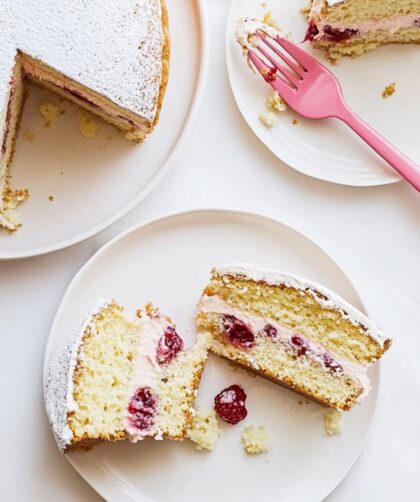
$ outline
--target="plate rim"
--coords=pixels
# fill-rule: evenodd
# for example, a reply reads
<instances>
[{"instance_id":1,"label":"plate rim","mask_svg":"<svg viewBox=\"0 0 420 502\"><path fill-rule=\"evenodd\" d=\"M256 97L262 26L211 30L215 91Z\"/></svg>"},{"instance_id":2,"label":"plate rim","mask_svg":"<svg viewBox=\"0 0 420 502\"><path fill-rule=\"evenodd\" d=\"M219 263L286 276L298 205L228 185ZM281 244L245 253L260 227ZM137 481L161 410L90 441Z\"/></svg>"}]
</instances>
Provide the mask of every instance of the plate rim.
<instances>
[{"instance_id":1,"label":"plate rim","mask_svg":"<svg viewBox=\"0 0 420 502\"><path fill-rule=\"evenodd\" d=\"M45 255L57 251L71 247L96 235L118 221L143 202L147 197L161 182L175 163L183 149L189 134L196 119L204 96L208 75L210 58L209 25L207 10L204 0L193 0L196 7L199 21L199 30L201 41L200 51L198 55L199 69L193 94L188 113L175 144L166 160L143 189L117 212L85 231L74 236L52 244L22 251L10 251L4 252L0 250L0 261L16 260Z\"/></svg>"},{"instance_id":2,"label":"plate rim","mask_svg":"<svg viewBox=\"0 0 420 502\"><path fill-rule=\"evenodd\" d=\"M366 307L358 290L343 269L329 253L313 239L294 227L274 217L255 211L227 208L207 208L196 208L166 213L162 215L153 217L140 222L121 232L103 245L86 261L73 277L67 287L61 299L50 327L44 351L43 372L43 398L45 398L45 388L48 363L51 358L51 337L62 311L65 307L65 303L85 271L92 263L110 248L135 232L146 229L156 224L162 223L179 217L194 216L202 214L217 215L227 214L234 216L242 216L248 218L254 218L260 221L282 226L304 238L317 247L337 266L354 291L360 303L362 312L367 315ZM377 383L377 390L374 396L372 415L354 458L346 470L342 478L334 481L331 485L326 487L321 499L322 501L341 484L354 466L367 442L377 411L378 400L381 390L381 366L379 361L375 366ZM94 481L90 481L69 455L65 455L66 459L90 487L101 496L105 498L110 495L99 490ZM125 501L136 500L121 494L118 500ZM145 493L144 502L152 502ZM45 416L49 425L45 409L44 405Z\"/></svg>"},{"instance_id":3,"label":"plate rim","mask_svg":"<svg viewBox=\"0 0 420 502\"><path fill-rule=\"evenodd\" d=\"M227 16L225 30L225 61L229 83L234 100L238 109L246 124L252 132L264 146L274 156L288 167L302 174L311 178L341 186L346 186L358 188L364 188L386 186L401 182L402 178L386 178L372 182L367 178L361 177L353 182L347 181L332 180L325 176L314 174L309 170L285 160L274 152L263 138L263 134L255 128L253 126L250 119L246 116L238 101L236 90L238 86L233 83L233 75L234 71L233 66L233 59L231 55L231 33L229 28L232 23L233 13L236 7L242 0L232 0Z\"/></svg>"}]
</instances>

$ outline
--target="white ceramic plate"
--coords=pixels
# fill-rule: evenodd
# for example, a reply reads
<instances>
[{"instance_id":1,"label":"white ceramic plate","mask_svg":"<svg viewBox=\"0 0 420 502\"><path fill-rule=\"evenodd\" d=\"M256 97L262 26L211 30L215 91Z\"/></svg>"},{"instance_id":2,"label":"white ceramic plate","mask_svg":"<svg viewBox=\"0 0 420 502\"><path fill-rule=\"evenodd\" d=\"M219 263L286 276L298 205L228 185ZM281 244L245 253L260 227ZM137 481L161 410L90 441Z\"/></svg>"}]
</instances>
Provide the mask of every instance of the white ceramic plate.
<instances>
[{"instance_id":1,"label":"white ceramic plate","mask_svg":"<svg viewBox=\"0 0 420 502\"><path fill-rule=\"evenodd\" d=\"M198 407L210 408L215 394L228 385L239 382L246 390L249 415L245 421L236 426L223 425L223 434L213 452L199 452L187 441L181 443L146 441L135 445L124 443L98 445L88 453L71 453L67 458L78 471L105 499L115 501L207 502L218 500L249 502L257 500L268 500L318 502L337 486L354 463L363 445L375 408L379 384L379 367L375 368L371 375L373 388L365 402L345 417L344 430L340 436L327 437L323 429L324 408L263 379L245 373L212 355L205 370L198 397ZM285 225L261 216L231 211L205 210L174 215L136 227L116 238L96 253L74 278L61 303L51 330L45 358L46 369L53 354L90 304L99 296L118 299L131 312L148 301L153 301L174 319L188 347L195 338L194 309L213 265L239 261L285 270L316 280L335 290L359 308L363 308L356 292L346 276L328 255L307 238ZM252 457L245 454L240 439L244 425L263 424L267 427L272 447L270 452Z\"/></svg>"},{"instance_id":2,"label":"white ceramic plate","mask_svg":"<svg viewBox=\"0 0 420 502\"><path fill-rule=\"evenodd\" d=\"M18 209L24 225L13 236L0 231L0 259L10 259L38 255L66 247L81 241L99 232L123 216L149 194L168 171L184 143L186 136L201 100L208 66L208 42L203 0L167 0L170 19L171 51L171 64L169 81L159 125L143 146L135 145L127 140L114 128L102 122L99 133L95 139L87 140L80 133L78 124L80 108L60 100L55 95L31 87L25 107L12 168L12 187L29 187L31 197ZM38 109L43 101L53 102L66 112L52 128L46 128ZM33 144L25 138L27 131L34 133L36 138Z\"/></svg>"},{"instance_id":3,"label":"white ceramic plate","mask_svg":"<svg viewBox=\"0 0 420 502\"><path fill-rule=\"evenodd\" d=\"M307 4L307 0L267 1L267 7L262 7L262 2L254 0L234 0L228 17L226 39L226 52L228 71L232 90L240 110L249 126L264 144L280 159L298 171L319 179L347 185L366 186L387 184L399 181L399 176L345 125L334 119L316 121L304 119L290 111L279 115L276 125L270 129L263 125L258 118L265 106L265 100L271 89L258 74L252 74L234 37L235 26L238 19L245 16L261 18L267 10L271 10L273 16L284 30L291 33L295 41L303 41L307 25L305 18L299 10ZM304 48L333 71L342 85L346 100L357 113L411 158L415 160L420 158L420 144L418 137L417 117L420 111L420 89L416 72L420 65L420 51L418 46L390 46L380 48L354 60L345 59L338 65L331 65L320 51L314 51L308 42ZM383 99L382 92L390 82L397 82L397 92L391 98ZM292 120L296 117L299 124L293 125Z\"/></svg>"}]
</instances>

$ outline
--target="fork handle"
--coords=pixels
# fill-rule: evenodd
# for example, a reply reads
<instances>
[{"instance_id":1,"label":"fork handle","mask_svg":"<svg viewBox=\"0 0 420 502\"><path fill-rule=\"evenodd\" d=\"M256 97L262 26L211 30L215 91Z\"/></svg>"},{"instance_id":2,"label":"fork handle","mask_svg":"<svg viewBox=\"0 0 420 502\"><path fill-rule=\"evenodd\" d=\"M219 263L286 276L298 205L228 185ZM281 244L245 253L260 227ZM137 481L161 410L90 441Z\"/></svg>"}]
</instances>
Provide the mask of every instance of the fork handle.
<instances>
[{"instance_id":1,"label":"fork handle","mask_svg":"<svg viewBox=\"0 0 420 502\"><path fill-rule=\"evenodd\" d=\"M335 117L343 121L350 127L387 162L420 193L420 167L403 154L377 132L355 114L347 105L343 104L340 108Z\"/></svg>"}]
</instances>

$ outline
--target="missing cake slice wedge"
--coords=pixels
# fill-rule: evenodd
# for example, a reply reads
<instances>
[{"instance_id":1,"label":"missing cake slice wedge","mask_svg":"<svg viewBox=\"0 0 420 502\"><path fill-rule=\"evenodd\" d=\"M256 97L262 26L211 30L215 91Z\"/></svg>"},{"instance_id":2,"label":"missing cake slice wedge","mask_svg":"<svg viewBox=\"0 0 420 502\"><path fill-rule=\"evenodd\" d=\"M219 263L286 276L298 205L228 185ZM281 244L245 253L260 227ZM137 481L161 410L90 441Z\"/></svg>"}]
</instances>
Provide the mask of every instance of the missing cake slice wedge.
<instances>
[{"instance_id":1,"label":"missing cake slice wedge","mask_svg":"<svg viewBox=\"0 0 420 502\"><path fill-rule=\"evenodd\" d=\"M87 316L80 330L68 340L67 345L57 353L50 366L46 381L45 397L47 413L59 448L65 452L77 449L88 449L103 440L115 441L128 439L134 443L145 438L184 440L192 419L194 401L207 355L207 341L202 335L191 349L185 351L183 342L171 320L149 304L132 319L125 315L121 306L113 301L100 300Z\"/></svg>"},{"instance_id":2,"label":"missing cake slice wedge","mask_svg":"<svg viewBox=\"0 0 420 502\"><path fill-rule=\"evenodd\" d=\"M370 388L367 373L368 368L381 357L391 344L390 340L363 314L332 292L313 282L292 275L243 264L221 266L212 270L210 283L205 289L198 305L196 317L199 329L211 335L210 348L212 352L277 383L330 407L343 410L349 410L366 396Z\"/></svg>"}]
</instances>

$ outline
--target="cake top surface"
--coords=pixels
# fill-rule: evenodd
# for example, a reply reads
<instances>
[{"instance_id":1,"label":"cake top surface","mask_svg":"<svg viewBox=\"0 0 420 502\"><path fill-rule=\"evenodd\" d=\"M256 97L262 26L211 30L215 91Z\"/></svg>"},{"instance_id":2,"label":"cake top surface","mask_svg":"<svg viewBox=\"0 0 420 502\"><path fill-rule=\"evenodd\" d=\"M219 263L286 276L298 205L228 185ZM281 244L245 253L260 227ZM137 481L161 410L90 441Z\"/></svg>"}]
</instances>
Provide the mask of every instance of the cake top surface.
<instances>
[{"instance_id":1,"label":"cake top surface","mask_svg":"<svg viewBox=\"0 0 420 502\"><path fill-rule=\"evenodd\" d=\"M153 121L160 89L162 68L162 49L164 38L162 27L161 0L121 0L117 2L105 2L98 0L44 0L40 3L27 0L0 0L0 112L4 107L15 62L17 51L28 55L92 90L108 98L118 105L139 115L149 121Z\"/></svg>"},{"instance_id":2,"label":"cake top surface","mask_svg":"<svg viewBox=\"0 0 420 502\"><path fill-rule=\"evenodd\" d=\"M270 285L275 285L284 284L289 287L304 291L312 295L318 303L324 307L340 311L343 316L348 319L354 324L363 326L367 330L367 334L373 338L383 348L385 343L389 339L371 320L345 300L327 288L313 281L289 273L268 269L255 267L254 265L242 263L236 263L223 265L214 268L212 272L221 276L226 275L243 277L243 278L257 282L262 281Z\"/></svg>"}]
</instances>

